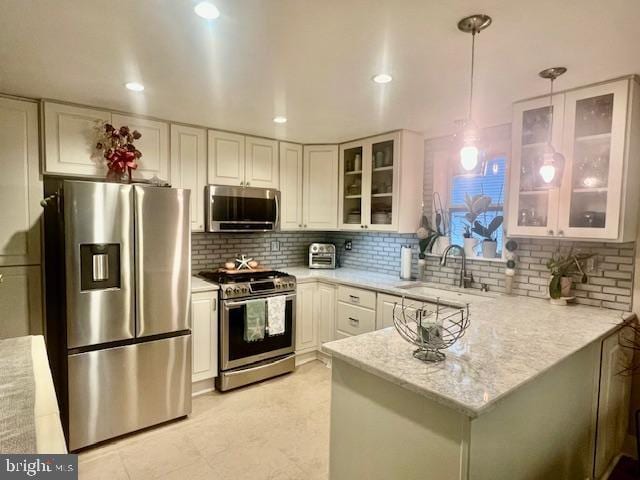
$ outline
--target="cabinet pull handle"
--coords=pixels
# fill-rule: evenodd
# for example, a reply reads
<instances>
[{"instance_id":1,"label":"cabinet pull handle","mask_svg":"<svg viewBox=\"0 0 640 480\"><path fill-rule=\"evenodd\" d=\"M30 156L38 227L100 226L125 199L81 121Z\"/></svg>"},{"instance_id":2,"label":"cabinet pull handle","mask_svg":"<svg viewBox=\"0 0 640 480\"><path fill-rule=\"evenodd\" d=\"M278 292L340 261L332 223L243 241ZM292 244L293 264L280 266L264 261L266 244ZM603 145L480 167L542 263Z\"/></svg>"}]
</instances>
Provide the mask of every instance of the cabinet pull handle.
<instances>
[{"instance_id":1,"label":"cabinet pull handle","mask_svg":"<svg viewBox=\"0 0 640 480\"><path fill-rule=\"evenodd\" d=\"M359 320L355 318L351 317L348 317L349 320L351 324L355 326L359 325Z\"/></svg>"},{"instance_id":2,"label":"cabinet pull handle","mask_svg":"<svg viewBox=\"0 0 640 480\"><path fill-rule=\"evenodd\" d=\"M4 274L0 274L0 284L4 283L3 282L3 278Z\"/></svg>"},{"instance_id":3,"label":"cabinet pull handle","mask_svg":"<svg viewBox=\"0 0 640 480\"><path fill-rule=\"evenodd\" d=\"M359 296L351 295L350 293L349 297L350 297L352 301L357 302L361 301Z\"/></svg>"}]
</instances>

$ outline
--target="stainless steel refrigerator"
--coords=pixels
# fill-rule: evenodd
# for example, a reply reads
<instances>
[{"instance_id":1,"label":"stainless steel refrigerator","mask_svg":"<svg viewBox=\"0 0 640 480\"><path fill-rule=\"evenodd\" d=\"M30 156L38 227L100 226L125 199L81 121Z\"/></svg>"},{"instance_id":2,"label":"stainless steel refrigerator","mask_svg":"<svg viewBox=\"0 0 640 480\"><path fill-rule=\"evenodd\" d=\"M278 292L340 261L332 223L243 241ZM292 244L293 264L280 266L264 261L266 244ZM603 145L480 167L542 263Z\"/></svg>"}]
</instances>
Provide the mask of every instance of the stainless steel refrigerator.
<instances>
[{"instance_id":1,"label":"stainless steel refrigerator","mask_svg":"<svg viewBox=\"0 0 640 480\"><path fill-rule=\"evenodd\" d=\"M64 354L58 356L57 387L65 389L66 431L70 450L75 450L104 440L188 414L191 410L191 339L189 315L190 293L190 237L189 190L85 181L60 181L56 192L61 240L58 250L64 251L64 264L58 263L64 271L64 305L51 305L51 311L60 313L58 321L47 319L48 330L58 330L64 325L64 334L52 332L54 345L56 337L63 343ZM56 278L54 271L47 279Z\"/></svg>"}]
</instances>

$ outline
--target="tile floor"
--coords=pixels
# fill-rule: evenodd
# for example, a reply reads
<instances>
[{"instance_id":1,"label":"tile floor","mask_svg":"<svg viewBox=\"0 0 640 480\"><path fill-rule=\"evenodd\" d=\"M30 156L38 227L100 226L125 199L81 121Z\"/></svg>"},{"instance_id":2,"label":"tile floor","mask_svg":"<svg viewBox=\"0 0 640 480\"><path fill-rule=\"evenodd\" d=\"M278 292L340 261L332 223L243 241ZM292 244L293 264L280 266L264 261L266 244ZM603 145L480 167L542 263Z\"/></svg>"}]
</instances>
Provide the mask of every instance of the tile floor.
<instances>
[{"instance_id":1,"label":"tile floor","mask_svg":"<svg viewBox=\"0 0 640 480\"><path fill-rule=\"evenodd\" d=\"M193 480L243 480L319 480L328 478L330 389L330 369L317 360L298 367L294 373L224 394L214 392L193 398L193 412L188 419L171 423L82 452L79 457L79 479L84 480L136 480L140 479Z\"/></svg>"}]
</instances>

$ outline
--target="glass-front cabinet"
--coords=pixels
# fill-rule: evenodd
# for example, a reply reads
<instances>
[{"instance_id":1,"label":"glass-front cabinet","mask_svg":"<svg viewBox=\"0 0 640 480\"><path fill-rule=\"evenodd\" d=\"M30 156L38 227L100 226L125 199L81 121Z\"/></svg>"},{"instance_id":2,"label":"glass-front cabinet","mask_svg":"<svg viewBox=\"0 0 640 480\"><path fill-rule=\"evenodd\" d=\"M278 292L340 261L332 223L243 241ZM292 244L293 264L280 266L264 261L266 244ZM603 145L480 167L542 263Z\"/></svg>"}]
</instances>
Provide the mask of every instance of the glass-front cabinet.
<instances>
[{"instance_id":1,"label":"glass-front cabinet","mask_svg":"<svg viewBox=\"0 0 640 480\"><path fill-rule=\"evenodd\" d=\"M515 236L538 236L583 239L633 240L639 199L637 181L640 170L638 159L639 133L629 126L638 124L638 100L636 78L625 79L578 89L555 95L550 107L548 97L521 102L514 105L513 129L513 152L509 188L508 234ZM564 155L565 161L558 184L553 189L545 185L539 172L546 142L549 137L550 115L554 115L551 141L556 150Z\"/></svg>"},{"instance_id":2,"label":"glass-front cabinet","mask_svg":"<svg viewBox=\"0 0 640 480\"><path fill-rule=\"evenodd\" d=\"M398 229L397 215L398 195L398 148L400 132L370 138L342 145L340 151L340 229L353 230L394 231Z\"/></svg>"},{"instance_id":3,"label":"glass-front cabinet","mask_svg":"<svg viewBox=\"0 0 640 480\"><path fill-rule=\"evenodd\" d=\"M509 204L509 233L532 236L553 235L557 222L558 189L548 187L544 182L539 172L542 165L546 146L550 138L553 145L559 145L562 140L562 124L564 105L564 95L555 95L551 105L548 98L533 100L514 105L514 119L512 129L513 150ZM550 136L550 128L554 129ZM518 208L511 209L514 204Z\"/></svg>"},{"instance_id":4,"label":"glass-front cabinet","mask_svg":"<svg viewBox=\"0 0 640 480\"><path fill-rule=\"evenodd\" d=\"M565 134L563 144L567 157L572 159L566 166L561 192L561 200L559 208L559 229L568 237L617 238L622 198L622 180L624 169L627 116L628 82L623 81L612 84L600 85L567 93L565 99Z\"/></svg>"}]
</instances>

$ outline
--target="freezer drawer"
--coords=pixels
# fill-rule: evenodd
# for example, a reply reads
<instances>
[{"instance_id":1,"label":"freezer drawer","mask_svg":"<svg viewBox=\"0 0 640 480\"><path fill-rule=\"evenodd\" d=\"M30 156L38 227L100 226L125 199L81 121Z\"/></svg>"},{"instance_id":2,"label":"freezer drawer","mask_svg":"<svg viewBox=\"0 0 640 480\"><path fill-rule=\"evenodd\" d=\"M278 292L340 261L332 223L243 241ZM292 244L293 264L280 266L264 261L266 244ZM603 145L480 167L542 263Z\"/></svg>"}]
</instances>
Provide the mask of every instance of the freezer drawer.
<instances>
[{"instance_id":1,"label":"freezer drawer","mask_svg":"<svg viewBox=\"0 0 640 480\"><path fill-rule=\"evenodd\" d=\"M188 414L191 410L191 335L184 335L170 338L72 355L68 356L69 410L69 450L75 450L117 436Z\"/></svg>"},{"instance_id":2,"label":"freezer drawer","mask_svg":"<svg viewBox=\"0 0 640 480\"><path fill-rule=\"evenodd\" d=\"M136 254L137 337L189 329L189 315L191 264L191 247L189 201L189 190L136 186L134 186Z\"/></svg>"}]
</instances>

